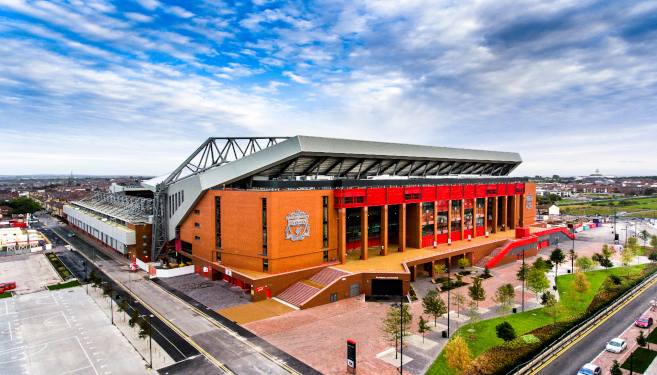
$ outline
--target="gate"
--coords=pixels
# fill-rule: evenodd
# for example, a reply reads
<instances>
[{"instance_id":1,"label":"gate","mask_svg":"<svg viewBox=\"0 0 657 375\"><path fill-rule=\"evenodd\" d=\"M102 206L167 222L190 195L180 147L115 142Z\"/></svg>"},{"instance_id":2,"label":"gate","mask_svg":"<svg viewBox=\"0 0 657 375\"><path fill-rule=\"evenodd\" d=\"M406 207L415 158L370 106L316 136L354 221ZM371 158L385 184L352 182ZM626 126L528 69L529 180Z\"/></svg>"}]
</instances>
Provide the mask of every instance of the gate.
<instances>
[{"instance_id":1,"label":"gate","mask_svg":"<svg viewBox=\"0 0 657 375\"><path fill-rule=\"evenodd\" d=\"M353 297L358 296L360 293L360 283L350 284L350 298Z\"/></svg>"}]
</instances>

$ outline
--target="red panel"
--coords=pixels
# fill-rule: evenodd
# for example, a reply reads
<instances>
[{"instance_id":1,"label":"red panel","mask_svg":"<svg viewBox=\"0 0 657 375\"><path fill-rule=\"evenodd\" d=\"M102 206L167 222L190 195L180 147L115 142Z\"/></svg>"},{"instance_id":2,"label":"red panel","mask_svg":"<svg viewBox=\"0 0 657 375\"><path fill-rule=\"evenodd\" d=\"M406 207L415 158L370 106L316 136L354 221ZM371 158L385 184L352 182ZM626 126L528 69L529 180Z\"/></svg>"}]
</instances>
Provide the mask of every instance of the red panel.
<instances>
[{"instance_id":1,"label":"red panel","mask_svg":"<svg viewBox=\"0 0 657 375\"><path fill-rule=\"evenodd\" d=\"M228 282L230 281L230 277L227 275L226 274L222 274L222 278L223 280Z\"/></svg>"},{"instance_id":2,"label":"red panel","mask_svg":"<svg viewBox=\"0 0 657 375\"><path fill-rule=\"evenodd\" d=\"M487 186L485 185L477 185L476 188L476 196L479 197L486 197L486 190Z\"/></svg>"},{"instance_id":3,"label":"red panel","mask_svg":"<svg viewBox=\"0 0 657 375\"><path fill-rule=\"evenodd\" d=\"M376 238L372 239L368 239L368 247L376 246L380 245L380 238Z\"/></svg>"},{"instance_id":4,"label":"red panel","mask_svg":"<svg viewBox=\"0 0 657 375\"><path fill-rule=\"evenodd\" d=\"M507 195L507 184L498 184L498 194L499 196L503 196Z\"/></svg>"},{"instance_id":5,"label":"red panel","mask_svg":"<svg viewBox=\"0 0 657 375\"><path fill-rule=\"evenodd\" d=\"M448 235L449 234L445 233L443 234L438 234L437 237L437 243L439 244L443 244L447 243Z\"/></svg>"},{"instance_id":6,"label":"red panel","mask_svg":"<svg viewBox=\"0 0 657 375\"><path fill-rule=\"evenodd\" d=\"M476 194L476 186L474 185L465 185L464 188L464 198L475 198Z\"/></svg>"},{"instance_id":7,"label":"red panel","mask_svg":"<svg viewBox=\"0 0 657 375\"><path fill-rule=\"evenodd\" d=\"M448 210L448 201L444 200L446 201L438 201L437 204L437 212L443 212Z\"/></svg>"},{"instance_id":8,"label":"red panel","mask_svg":"<svg viewBox=\"0 0 657 375\"><path fill-rule=\"evenodd\" d=\"M485 236L485 229L487 228L481 227L477 227L477 237Z\"/></svg>"},{"instance_id":9,"label":"red panel","mask_svg":"<svg viewBox=\"0 0 657 375\"><path fill-rule=\"evenodd\" d=\"M451 199L453 200L458 199L462 199L463 197L463 186L461 185L456 185L451 187Z\"/></svg>"},{"instance_id":10,"label":"red panel","mask_svg":"<svg viewBox=\"0 0 657 375\"><path fill-rule=\"evenodd\" d=\"M351 242L347 242L346 245L346 250L351 250L360 247L360 241L353 241Z\"/></svg>"},{"instance_id":11,"label":"red panel","mask_svg":"<svg viewBox=\"0 0 657 375\"><path fill-rule=\"evenodd\" d=\"M467 240L468 236L468 235L472 236L472 229L468 229L470 230L464 230L464 239Z\"/></svg>"},{"instance_id":12,"label":"red panel","mask_svg":"<svg viewBox=\"0 0 657 375\"><path fill-rule=\"evenodd\" d=\"M415 193L421 193L422 189L422 187L406 187L405 190L406 194Z\"/></svg>"},{"instance_id":13,"label":"red panel","mask_svg":"<svg viewBox=\"0 0 657 375\"><path fill-rule=\"evenodd\" d=\"M438 186L437 189L437 200L449 200L450 198L450 186Z\"/></svg>"},{"instance_id":14,"label":"red panel","mask_svg":"<svg viewBox=\"0 0 657 375\"><path fill-rule=\"evenodd\" d=\"M347 197L365 196L366 194L366 189L343 189L344 193L344 196Z\"/></svg>"},{"instance_id":15,"label":"red panel","mask_svg":"<svg viewBox=\"0 0 657 375\"><path fill-rule=\"evenodd\" d=\"M510 195L515 195L516 193L516 185L515 183L511 183L507 185L507 193Z\"/></svg>"},{"instance_id":16,"label":"red panel","mask_svg":"<svg viewBox=\"0 0 657 375\"><path fill-rule=\"evenodd\" d=\"M497 196L497 193L498 189L497 184L489 184L491 185L487 185L487 196Z\"/></svg>"},{"instance_id":17,"label":"red panel","mask_svg":"<svg viewBox=\"0 0 657 375\"><path fill-rule=\"evenodd\" d=\"M460 238L461 231L457 231L455 232L451 232L451 236L452 242L459 241L460 241L461 236Z\"/></svg>"},{"instance_id":18,"label":"red panel","mask_svg":"<svg viewBox=\"0 0 657 375\"><path fill-rule=\"evenodd\" d=\"M516 193L519 194L524 194L525 190L525 184L523 183L517 183L516 186Z\"/></svg>"},{"instance_id":19,"label":"red panel","mask_svg":"<svg viewBox=\"0 0 657 375\"><path fill-rule=\"evenodd\" d=\"M465 199L463 209L474 209L474 199Z\"/></svg>"},{"instance_id":20,"label":"red panel","mask_svg":"<svg viewBox=\"0 0 657 375\"><path fill-rule=\"evenodd\" d=\"M404 188L387 188L387 202L389 205L392 204L400 204L404 203Z\"/></svg>"},{"instance_id":21,"label":"red panel","mask_svg":"<svg viewBox=\"0 0 657 375\"><path fill-rule=\"evenodd\" d=\"M367 190L367 206L377 206L386 204L386 188L371 188Z\"/></svg>"},{"instance_id":22,"label":"red panel","mask_svg":"<svg viewBox=\"0 0 657 375\"><path fill-rule=\"evenodd\" d=\"M435 185L430 187L423 187L422 190L422 201L425 202L431 202L436 200L436 189Z\"/></svg>"}]
</instances>

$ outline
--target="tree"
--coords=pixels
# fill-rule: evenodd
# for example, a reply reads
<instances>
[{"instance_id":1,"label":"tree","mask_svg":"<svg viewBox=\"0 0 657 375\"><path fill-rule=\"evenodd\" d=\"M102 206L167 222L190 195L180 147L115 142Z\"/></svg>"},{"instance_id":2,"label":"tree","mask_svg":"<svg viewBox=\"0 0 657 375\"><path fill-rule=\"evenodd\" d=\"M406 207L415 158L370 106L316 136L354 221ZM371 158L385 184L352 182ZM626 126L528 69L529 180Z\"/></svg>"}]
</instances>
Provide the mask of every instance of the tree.
<instances>
[{"instance_id":1,"label":"tree","mask_svg":"<svg viewBox=\"0 0 657 375\"><path fill-rule=\"evenodd\" d=\"M31 198L27 197L19 197L3 204L12 208L9 214L32 214L36 212L41 210L41 205L36 201Z\"/></svg>"},{"instance_id":2,"label":"tree","mask_svg":"<svg viewBox=\"0 0 657 375\"><path fill-rule=\"evenodd\" d=\"M488 267L485 267L484 271L482 275L482 277L486 279L492 277L490 270Z\"/></svg>"},{"instance_id":3,"label":"tree","mask_svg":"<svg viewBox=\"0 0 657 375\"><path fill-rule=\"evenodd\" d=\"M123 313L124 319L123 319L125 322L125 317L126 313L130 307L128 300L124 297L122 297L120 301L117 305L117 312L121 313L122 311Z\"/></svg>"},{"instance_id":4,"label":"tree","mask_svg":"<svg viewBox=\"0 0 657 375\"><path fill-rule=\"evenodd\" d=\"M531 269L530 265L525 263L523 263L518 269L516 276L517 280L523 282L521 281L526 281L526 278L529 273Z\"/></svg>"},{"instance_id":5,"label":"tree","mask_svg":"<svg viewBox=\"0 0 657 375\"><path fill-rule=\"evenodd\" d=\"M477 309L478 307L478 302L481 301L485 301L486 293L483 287L481 278L475 277L472 284L468 289L469 290L468 294L471 299L477 303Z\"/></svg>"},{"instance_id":6,"label":"tree","mask_svg":"<svg viewBox=\"0 0 657 375\"><path fill-rule=\"evenodd\" d=\"M591 271L595 268L595 264L592 259L586 256L581 256L583 257L578 257L578 258L575 265L578 270L578 272L586 272Z\"/></svg>"},{"instance_id":7,"label":"tree","mask_svg":"<svg viewBox=\"0 0 657 375\"><path fill-rule=\"evenodd\" d=\"M92 283L92 288L96 289L100 287L102 280L93 269L90 273L88 279L90 280L88 281Z\"/></svg>"},{"instance_id":8,"label":"tree","mask_svg":"<svg viewBox=\"0 0 657 375\"><path fill-rule=\"evenodd\" d=\"M580 301L584 300L583 299L583 294L588 292L590 288L590 282L588 282L587 277L584 273L578 273L574 275L574 278L570 285L570 288L581 294L580 295Z\"/></svg>"},{"instance_id":9,"label":"tree","mask_svg":"<svg viewBox=\"0 0 657 375\"><path fill-rule=\"evenodd\" d=\"M549 259L555 266L555 277L557 276L558 270L558 266L566 261L566 257L565 255L560 248L557 248L551 252Z\"/></svg>"},{"instance_id":10,"label":"tree","mask_svg":"<svg viewBox=\"0 0 657 375\"><path fill-rule=\"evenodd\" d=\"M134 328L135 325L139 325L138 324L141 319L140 316L140 312L138 308L134 308L133 313L128 323L130 328Z\"/></svg>"},{"instance_id":11,"label":"tree","mask_svg":"<svg viewBox=\"0 0 657 375\"><path fill-rule=\"evenodd\" d=\"M646 347L647 343L647 340L643 333L643 331L640 331L639 336L637 336L636 341L637 345L638 345L641 347Z\"/></svg>"},{"instance_id":12,"label":"tree","mask_svg":"<svg viewBox=\"0 0 657 375\"><path fill-rule=\"evenodd\" d=\"M495 327L496 331L497 337L505 341L505 346L508 346L508 342L511 341L516 338L516 334L514 328L509 322L505 321Z\"/></svg>"},{"instance_id":13,"label":"tree","mask_svg":"<svg viewBox=\"0 0 657 375\"><path fill-rule=\"evenodd\" d=\"M639 231L639 236L644 242L644 246L647 246L647 242L650 237L650 236L649 232L645 229L640 232Z\"/></svg>"},{"instance_id":14,"label":"tree","mask_svg":"<svg viewBox=\"0 0 657 375\"><path fill-rule=\"evenodd\" d=\"M410 306L407 304L403 304L403 313L400 308L391 306L382 321L382 324L379 329L387 343L393 346L393 343L397 349L397 344L401 339L410 335L410 327L412 323L412 316L410 312Z\"/></svg>"},{"instance_id":15,"label":"tree","mask_svg":"<svg viewBox=\"0 0 657 375\"><path fill-rule=\"evenodd\" d=\"M537 268L533 268L527 277L527 288L536 294L543 293L548 290L550 284L543 271Z\"/></svg>"},{"instance_id":16,"label":"tree","mask_svg":"<svg viewBox=\"0 0 657 375\"><path fill-rule=\"evenodd\" d=\"M628 277L629 278L630 269L630 265L632 261L634 258L634 254L632 248L628 247L626 247L623 252L621 256L621 263L626 271L627 271Z\"/></svg>"},{"instance_id":17,"label":"tree","mask_svg":"<svg viewBox=\"0 0 657 375\"><path fill-rule=\"evenodd\" d=\"M479 311L479 309L475 301L470 301L468 308L469 320L468 324L469 324L471 328L469 329L474 329L474 325L478 322L481 321L481 315Z\"/></svg>"},{"instance_id":18,"label":"tree","mask_svg":"<svg viewBox=\"0 0 657 375\"><path fill-rule=\"evenodd\" d=\"M602 248L602 256L608 259L613 255L613 253L607 244L604 244Z\"/></svg>"},{"instance_id":19,"label":"tree","mask_svg":"<svg viewBox=\"0 0 657 375\"><path fill-rule=\"evenodd\" d=\"M456 336L445 345L445 357L448 367L459 373L468 368L472 360L472 355L468 346L464 339L460 336Z\"/></svg>"},{"instance_id":20,"label":"tree","mask_svg":"<svg viewBox=\"0 0 657 375\"><path fill-rule=\"evenodd\" d=\"M447 272L439 265L434 265L434 277L439 278Z\"/></svg>"},{"instance_id":21,"label":"tree","mask_svg":"<svg viewBox=\"0 0 657 375\"><path fill-rule=\"evenodd\" d=\"M424 337L425 333L430 331L431 329L429 325L427 323L421 315L418 324L418 331L421 335L422 333L423 341L424 343Z\"/></svg>"},{"instance_id":22,"label":"tree","mask_svg":"<svg viewBox=\"0 0 657 375\"><path fill-rule=\"evenodd\" d=\"M151 334L151 328L149 320L141 318L138 323L139 328L138 337L142 339L144 339L148 338Z\"/></svg>"},{"instance_id":23,"label":"tree","mask_svg":"<svg viewBox=\"0 0 657 375\"><path fill-rule=\"evenodd\" d=\"M644 190L644 195L651 195L655 194L655 193L657 190L653 188L648 188Z\"/></svg>"},{"instance_id":24,"label":"tree","mask_svg":"<svg viewBox=\"0 0 657 375\"><path fill-rule=\"evenodd\" d=\"M610 375L623 375L623 372L621 368L620 364L617 360L613 360L612 367L611 365L610 371Z\"/></svg>"},{"instance_id":25,"label":"tree","mask_svg":"<svg viewBox=\"0 0 657 375\"><path fill-rule=\"evenodd\" d=\"M515 296L515 290L512 284L505 284L498 287L495 294L494 301L500 305L497 308L498 312L502 315L504 320L505 320L507 314L512 310L513 306L513 299Z\"/></svg>"},{"instance_id":26,"label":"tree","mask_svg":"<svg viewBox=\"0 0 657 375\"><path fill-rule=\"evenodd\" d=\"M107 282L103 282L105 283L102 283L102 293L105 298L110 298L110 300L113 296L113 293L114 291L112 286L111 283Z\"/></svg>"},{"instance_id":27,"label":"tree","mask_svg":"<svg viewBox=\"0 0 657 375\"><path fill-rule=\"evenodd\" d=\"M423 312L430 315L434 317L435 327L437 324L437 317L447 312L447 309L444 301L435 289L431 289L427 294L422 300Z\"/></svg>"},{"instance_id":28,"label":"tree","mask_svg":"<svg viewBox=\"0 0 657 375\"><path fill-rule=\"evenodd\" d=\"M466 301L466 297L459 291L456 291L451 298L454 300L457 305L457 316L461 317L460 316L460 307L465 305Z\"/></svg>"},{"instance_id":29,"label":"tree","mask_svg":"<svg viewBox=\"0 0 657 375\"><path fill-rule=\"evenodd\" d=\"M534 269L542 271L544 274L548 269L548 267L545 261L542 257L538 257L533 263L531 267Z\"/></svg>"},{"instance_id":30,"label":"tree","mask_svg":"<svg viewBox=\"0 0 657 375\"><path fill-rule=\"evenodd\" d=\"M554 194L549 194L547 198L552 203L559 201L561 199L558 195Z\"/></svg>"},{"instance_id":31,"label":"tree","mask_svg":"<svg viewBox=\"0 0 657 375\"><path fill-rule=\"evenodd\" d=\"M638 239L634 237L631 237L627 239L627 247L633 248L634 249L638 244Z\"/></svg>"},{"instance_id":32,"label":"tree","mask_svg":"<svg viewBox=\"0 0 657 375\"><path fill-rule=\"evenodd\" d=\"M657 251L657 235L654 235L651 237L650 244L653 248L653 251Z\"/></svg>"},{"instance_id":33,"label":"tree","mask_svg":"<svg viewBox=\"0 0 657 375\"><path fill-rule=\"evenodd\" d=\"M462 258L458 260L458 264L461 269L465 269L466 267L470 267L470 263L468 259L466 258Z\"/></svg>"}]
</instances>

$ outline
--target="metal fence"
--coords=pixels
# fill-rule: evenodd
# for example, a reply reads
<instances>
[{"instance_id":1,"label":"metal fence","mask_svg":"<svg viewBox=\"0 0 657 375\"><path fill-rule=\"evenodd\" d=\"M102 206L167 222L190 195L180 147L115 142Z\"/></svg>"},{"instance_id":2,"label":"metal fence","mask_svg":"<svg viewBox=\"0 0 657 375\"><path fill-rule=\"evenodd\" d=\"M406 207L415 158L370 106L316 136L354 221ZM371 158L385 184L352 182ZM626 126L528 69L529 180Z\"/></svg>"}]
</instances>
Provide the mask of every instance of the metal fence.
<instances>
[{"instance_id":1,"label":"metal fence","mask_svg":"<svg viewBox=\"0 0 657 375\"><path fill-rule=\"evenodd\" d=\"M576 340L580 337L596 324L606 317L613 313L618 306L626 302L631 298L636 295L636 292L644 288L653 281L657 279L657 272L653 272L651 275L627 291L619 297L612 303L603 309L600 310L584 321L573 327L559 337L555 343L544 349L532 359L515 367L514 369L507 373L507 375L519 375L530 374L539 366L543 364L567 346Z\"/></svg>"},{"instance_id":2,"label":"metal fence","mask_svg":"<svg viewBox=\"0 0 657 375\"><path fill-rule=\"evenodd\" d=\"M2 257L16 255L31 253L32 251L32 249L22 249L18 250L14 250L4 251L0 251L0 257Z\"/></svg>"}]
</instances>

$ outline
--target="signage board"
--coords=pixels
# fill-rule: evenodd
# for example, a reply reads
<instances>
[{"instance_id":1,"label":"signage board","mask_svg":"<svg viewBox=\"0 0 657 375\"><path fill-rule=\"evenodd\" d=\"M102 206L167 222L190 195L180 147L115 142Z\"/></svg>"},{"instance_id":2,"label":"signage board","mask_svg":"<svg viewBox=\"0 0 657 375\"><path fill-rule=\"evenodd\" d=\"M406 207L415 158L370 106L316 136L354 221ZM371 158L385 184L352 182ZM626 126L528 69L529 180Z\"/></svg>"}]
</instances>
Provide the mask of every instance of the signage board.
<instances>
[{"instance_id":1,"label":"signage board","mask_svg":"<svg viewBox=\"0 0 657 375\"><path fill-rule=\"evenodd\" d=\"M347 364L349 369L353 372L355 372L356 366L356 344L353 340L348 340L347 343Z\"/></svg>"},{"instance_id":2,"label":"signage board","mask_svg":"<svg viewBox=\"0 0 657 375\"><path fill-rule=\"evenodd\" d=\"M259 287L255 288L256 293L257 292L260 292L265 290L265 287L263 286L261 287Z\"/></svg>"},{"instance_id":3,"label":"signage board","mask_svg":"<svg viewBox=\"0 0 657 375\"><path fill-rule=\"evenodd\" d=\"M232 274L231 270L230 270L226 268L225 270L225 274L228 276L231 276L232 278Z\"/></svg>"}]
</instances>

